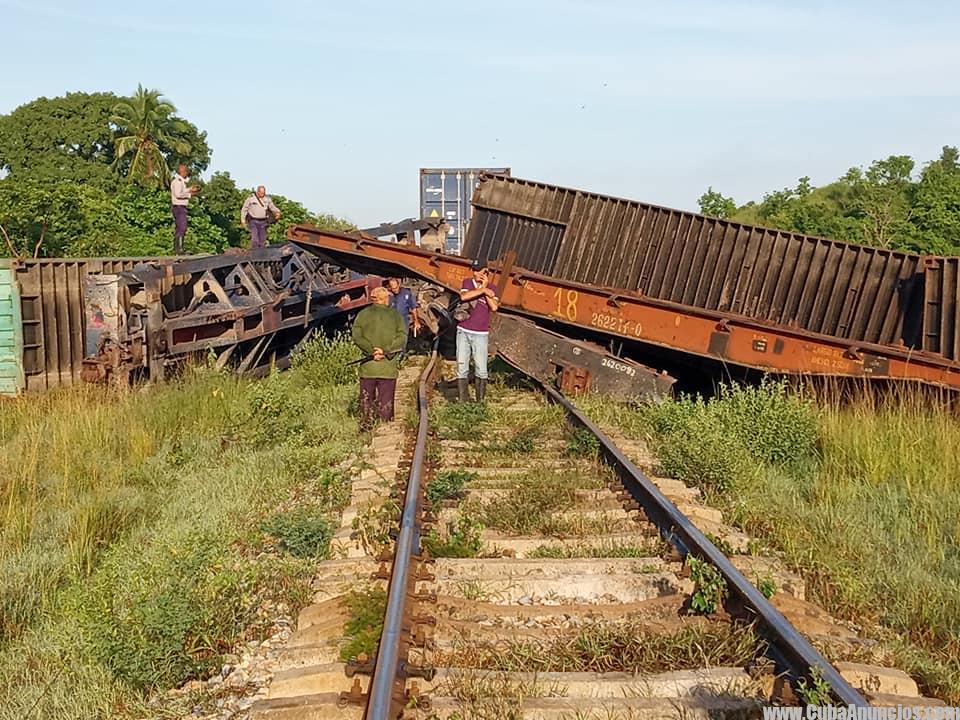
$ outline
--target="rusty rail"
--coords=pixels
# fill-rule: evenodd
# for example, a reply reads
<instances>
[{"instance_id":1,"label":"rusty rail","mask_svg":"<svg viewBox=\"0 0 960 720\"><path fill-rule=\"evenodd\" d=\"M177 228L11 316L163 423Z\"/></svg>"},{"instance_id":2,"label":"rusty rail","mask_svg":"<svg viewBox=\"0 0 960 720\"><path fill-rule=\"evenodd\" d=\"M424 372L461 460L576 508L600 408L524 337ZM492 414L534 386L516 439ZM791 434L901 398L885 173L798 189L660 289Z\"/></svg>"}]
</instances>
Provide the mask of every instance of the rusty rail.
<instances>
[{"instance_id":1,"label":"rusty rail","mask_svg":"<svg viewBox=\"0 0 960 720\"><path fill-rule=\"evenodd\" d=\"M617 474L626 489L642 507L647 516L658 528L662 536L685 556L691 554L717 568L730 590L761 622L771 642L771 655L794 680L804 679L811 683L811 670L819 668L835 700L845 706L865 707L870 706L860 693L850 685L819 651L812 645L694 524L657 487L615 444L599 427L566 397L550 385L540 382L541 386L548 398L562 406L569 416L598 440L604 457Z\"/></svg>"},{"instance_id":2,"label":"rusty rail","mask_svg":"<svg viewBox=\"0 0 960 720\"><path fill-rule=\"evenodd\" d=\"M418 386L418 402L419 422L394 557L393 568L389 585L386 614L370 688L365 716L366 720L385 720L398 717L405 701L406 660L401 655L409 608L407 603L417 577L412 569L415 556L419 554L423 490L421 486L425 468L426 448L429 426L429 396L431 379L437 364L437 351L435 346L429 362L421 375Z\"/></svg>"},{"instance_id":3,"label":"rusty rail","mask_svg":"<svg viewBox=\"0 0 960 720\"><path fill-rule=\"evenodd\" d=\"M769 653L791 679L811 682L813 670L819 670L835 700L846 706L868 707L868 703L812 645L693 523L656 486L593 421L548 382L530 375L540 386L550 400L561 405L571 419L591 433L598 441L604 457L617 474L626 489L640 505L662 535L684 555L692 554L716 567L734 596L759 619L770 641ZM436 345L430 360L419 381L418 392L419 423L390 580L386 614L367 702L365 720L386 720L399 717L408 698L405 679L421 673L412 672L401 655L410 642L407 638L411 624L409 602L419 575L413 569L419 546L424 494L422 484L425 471L426 445L429 429L429 386L437 361ZM524 373L523 364L513 361L501 351L505 360Z\"/></svg>"}]
</instances>

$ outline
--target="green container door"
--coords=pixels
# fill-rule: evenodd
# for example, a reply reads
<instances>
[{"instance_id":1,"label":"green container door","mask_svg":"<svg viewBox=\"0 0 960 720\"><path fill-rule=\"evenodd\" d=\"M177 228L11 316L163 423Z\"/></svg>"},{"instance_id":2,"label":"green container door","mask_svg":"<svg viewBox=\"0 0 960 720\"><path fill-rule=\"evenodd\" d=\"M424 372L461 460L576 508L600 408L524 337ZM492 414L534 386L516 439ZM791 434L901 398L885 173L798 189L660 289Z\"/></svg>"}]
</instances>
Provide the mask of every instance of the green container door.
<instances>
[{"instance_id":1,"label":"green container door","mask_svg":"<svg viewBox=\"0 0 960 720\"><path fill-rule=\"evenodd\" d=\"M24 387L22 324L19 292L10 260L0 258L0 395L17 395Z\"/></svg>"}]
</instances>

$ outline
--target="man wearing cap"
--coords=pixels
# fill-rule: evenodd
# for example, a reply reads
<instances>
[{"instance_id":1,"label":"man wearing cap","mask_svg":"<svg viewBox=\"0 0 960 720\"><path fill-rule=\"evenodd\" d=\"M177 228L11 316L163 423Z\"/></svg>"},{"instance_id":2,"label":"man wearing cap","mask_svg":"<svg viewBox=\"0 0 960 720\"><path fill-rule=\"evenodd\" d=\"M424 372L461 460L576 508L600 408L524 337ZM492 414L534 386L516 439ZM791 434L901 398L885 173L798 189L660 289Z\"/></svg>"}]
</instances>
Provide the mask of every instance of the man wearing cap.
<instances>
[{"instance_id":1,"label":"man wearing cap","mask_svg":"<svg viewBox=\"0 0 960 720\"><path fill-rule=\"evenodd\" d=\"M390 306L390 292L384 287L377 287L371 291L370 296L373 304L364 309L357 315L352 328L352 339L368 359L360 365L360 428L363 432L371 430L376 416L385 421L393 420L396 379L398 375L399 355L406 341L406 330L400 314Z\"/></svg>"},{"instance_id":2,"label":"man wearing cap","mask_svg":"<svg viewBox=\"0 0 960 720\"><path fill-rule=\"evenodd\" d=\"M266 194L265 186L261 185L245 201L241 209L241 224L251 232L251 249L266 247L267 229L270 222L268 212L272 214L274 222L281 217L281 212L270 196Z\"/></svg>"},{"instance_id":3,"label":"man wearing cap","mask_svg":"<svg viewBox=\"0 0 960 720\"><path fill-rule=\"evenodd\" d=\"M475 367L477 402L484 402L487 377L488 339L490 324L490 314L497 311L499 304L496 286L490 283L490 273L485 263L478 260L472 264L473 276L464 280L460 292L460 301L469 307L467 317L458 324L456 340L458 371L458 393L460 402L466 402L468 398L469 365L472 356Z\"/></svg>"}]
</instances>

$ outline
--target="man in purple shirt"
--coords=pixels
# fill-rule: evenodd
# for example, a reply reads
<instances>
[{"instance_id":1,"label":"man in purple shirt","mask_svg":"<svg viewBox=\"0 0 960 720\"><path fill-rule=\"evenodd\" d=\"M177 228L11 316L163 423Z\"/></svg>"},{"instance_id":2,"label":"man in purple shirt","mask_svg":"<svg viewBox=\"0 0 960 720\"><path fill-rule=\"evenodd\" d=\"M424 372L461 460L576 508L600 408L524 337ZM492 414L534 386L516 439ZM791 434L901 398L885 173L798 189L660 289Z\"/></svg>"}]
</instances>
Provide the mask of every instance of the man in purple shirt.
<instances>
[{"instance_id":1,"label":"man in purple shirt","mask_svg":"<svg viewBox=\"0 0 960 720\"><path fill-rule=\"evenodd\" d=\"M496 286L490 283L491 274L485 263L478 260L472 264L473 276L464 280L460 292L461 303L469 307L469 315L458 324L456 341L458 370L458 393L460 402L466 402L468 398L468 380L471 355L475 366L477 402L483 402L487 380L488 338L490 326L490 314L498 309L499 303Z\"/></svg>"}]
</instances>

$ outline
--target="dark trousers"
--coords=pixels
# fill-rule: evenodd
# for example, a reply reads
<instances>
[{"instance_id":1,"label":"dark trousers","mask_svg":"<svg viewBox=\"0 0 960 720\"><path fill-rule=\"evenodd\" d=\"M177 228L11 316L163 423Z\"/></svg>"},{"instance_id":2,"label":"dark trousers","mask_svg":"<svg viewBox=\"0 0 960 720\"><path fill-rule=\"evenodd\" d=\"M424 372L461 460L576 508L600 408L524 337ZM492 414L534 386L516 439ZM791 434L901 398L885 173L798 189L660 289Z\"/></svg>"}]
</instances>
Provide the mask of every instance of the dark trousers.
<instances>
[{"instance_id":1,"label":"dark trousers","mask_svg":"<svg viewBox=\"0 0 960 720\"><path fill-rule=\"evenodd\" d=\"M251 234L251 248L262 248L266 246L268 221L264 219L247 218Z\"/></svg>"},{"instance_id":2,"label":"dark trousers","mask_svg":"<svg viewBox=\"0 0 960 720\"><path fill-rule=\"evenodd\" d=\"M392 420L394 415L394 399L396 383L396 379L360 378L360 425L362 430L369 430L373 425L374 420L378 417L382 420L387 421Z\"/></svg>"},{"instance_id":3,"label":"dark trousers","mask_svg":"<svg viewBox=\"0 0 960 720\"><path fill-rule=\"evenodd\" d=\"M187 206L177 205L172 205L172 211L175 223L174 244L174 250L175 254L184 254L183 239L187 231Z\"/></svg>"}]
</instances>

